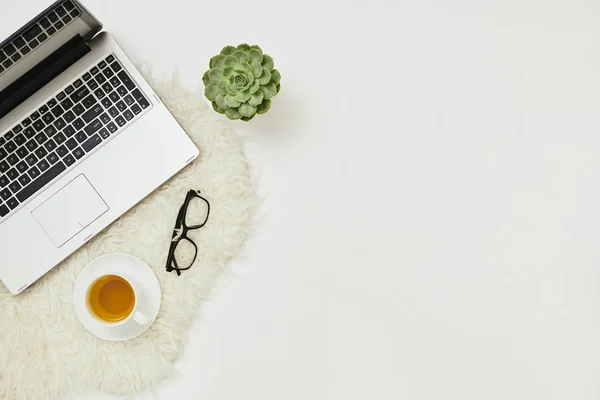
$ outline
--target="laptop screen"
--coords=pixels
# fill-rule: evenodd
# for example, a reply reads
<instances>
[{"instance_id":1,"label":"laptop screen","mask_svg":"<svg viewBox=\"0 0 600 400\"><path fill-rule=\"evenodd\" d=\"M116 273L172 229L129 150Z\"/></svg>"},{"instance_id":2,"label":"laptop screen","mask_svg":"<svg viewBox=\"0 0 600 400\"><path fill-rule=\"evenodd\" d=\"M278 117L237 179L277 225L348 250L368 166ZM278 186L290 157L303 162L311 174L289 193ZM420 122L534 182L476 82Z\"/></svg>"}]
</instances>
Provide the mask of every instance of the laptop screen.
<instances>
[{"instance_id":1,"label":"laptop screen","mask_svg":"<svg viewBox=\"0 0 600 400\"><path fill-rule=\"evenodd\" d=\"M0 102L6 94L2 92L5 89L74 37L80 35L84 40L88 40L101 30L101 25L80 3L74 0L60 0L48 6L39 0L14 2L9 13L10 17L3 20L0 24L2 36L0 36Z\"/></svg>"}]
</instances>

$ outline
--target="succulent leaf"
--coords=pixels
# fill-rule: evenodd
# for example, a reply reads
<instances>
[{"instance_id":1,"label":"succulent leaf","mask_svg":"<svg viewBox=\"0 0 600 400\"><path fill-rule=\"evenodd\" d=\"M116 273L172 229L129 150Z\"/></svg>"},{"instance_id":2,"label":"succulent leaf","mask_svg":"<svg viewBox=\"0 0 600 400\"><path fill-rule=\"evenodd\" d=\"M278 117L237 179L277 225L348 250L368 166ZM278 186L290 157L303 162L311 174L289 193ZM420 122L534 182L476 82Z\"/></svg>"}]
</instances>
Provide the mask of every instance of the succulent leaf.
<instances>
[{"instance_id":1,"label":"succulent leaf","mask_svg":"<svg viewBox=\"0 0 600 400\"><path fill-rule=\"evenodd\" d=\"M250 49L248 53L249 58L250 62L254 62L255 61L259 63L262 63L263 59L263 54L261 50L257 49Z\"/></svg>"},{"instance_id":2,"label":"succulent leaf","mask_svg":"<svg viewBox=\"0 0 600 400\"><path fill-rule=\"evenodd\" d=\"M262 73L262 67L259 62L254 61L251 65L251 68L253 76L256 78L260 77Z\"/></svg>"},{"instance_id":3,"label":"succulent leaf","mask_svg":"<svg viewBox=\"0 0 600 400\"><path fill-rule=\"evenodd\" d=\"M224 62L225 56L221 54L214 56L210 61L210 68L214 68L216 67L223 68L225 67Z\"/></svg>"},{"instance_id":4,"label":"succulent leaf","mask_svg":"<svg viewBox=\"0 0 600 400\"><path fill-rule=\"evenodd\" d=\"M241 103L240 102L236 100L236 96L231 94L229 94L225 96L224 101L227 106L231 108L235 108L239 107Z\"/></svg>"},{"instance_id":5,"label":"succulent leaf","mask_svg":"<svg viewBox=\"0 0 600 400\"><path fill-rule=\"evenodd\" d=\"M261 104L264 98L264 96L262 92L257 92L253 94L251 94L249 99L248 102L250 105L257 106Z\"/></svg>"},{"instance_id":6,"label":"succulent leaf","mask_svg":"<svg viewBox=\"0 0 600 400\"><path fill-rule=\"evenodd\" d=\"M219 108L216 102L214 101L213 100L212 105L213 109L217 112L221 114L225 114L225 112Z\"/></svg>"},{"instance_id":7,"label":"succulent leaf","mask_svg":"<svg viewBox=\"0 0 600 400\"><path fill-rule=\"evenodd\" d=\"M247 52L251 49L251 45L250 47L249 45L244 43L237 46L237 49L240 50Z\"/></svg>"},{"instance_id":8,"label":"succulent leaf","mask_svg":"<svg viewBox=\"0 0 600 400\"><path fill-rule=\"evenodd\" d=\"M224 111L226 112L225 113L228 118L234 120L239 119L242 117L238 110L236 109L228 109Z\"/></svg>"},{"instance_id":9,"label":"succulent leaf","mask_svg":"<svg viewBox=\"0 0 600 400\"><path fill-rule=\"evenodd\" d=\"M256 113L258 107L245 103L240 105L238 111L239 109L240 114L245 117L250 117Z\"/></svg>"},{"instance_id":10,"label":"succulent leaf","mask_svg":"<svg viewBox=\"0 0 600 400\"><path fill-rule=\"evenodd\" d=\"M209 70L205 72L202 78L203 82L205 86L209 84L210 83L209 74L210 70Z\"/></svg>"},{"instance_id":11,"label":"succulent leaf","mask_svg":"<svg viewBox=\"0 0 600 400\"><path fill-rule=\"evenodd\" d=\"M271 71L274 67L274 62L273 58L268 55L265 54L263 57L262 66L267 69Z\"/></svg>"},{"instance_id":12,"label":"succulent leaf","mask_svg":"<svg viewBox=\"0 0 600 400\"><path fill-rule=\"evenodd\" d=\"M215 102L219 108L223 110L226 110L230 107L226 105L224 100L225 98L225 94L224 96L221 92L220 94L218 94L215 100Z\"/></svg>"},{"instance_id":13,"label":"succulent leaf","mask_svg":"<svg viewBox=\"0 0 600 400\"><path fill-rule=\"evenodd\" d=\"M257 107L257 114L263 114L270 110L271 104L271 100L266 99L258 106Z\"/></svg>"},{"instance_id":14,"label":"succulent leaf","mask_svg":"<svg viewBox=\"0 0 600 400\"><path fill-rule=\"evenodd\" d=\"M274 69L271 71L271 78L270 82L272 82L277 85L279 84L281 80L281 76L280 72L276 69Z\"/></svg>"},{"instance_id":15,"label":"succulent leaf","mask_svg":"<svg viewBox=\"0 0 600 400\"><path fill-rule=\"evenodd\" d=\"M225 46L222 50L220 54L224 55L228 55L233 53L236 49L235 47L231 46Z\"/></svg>"},{"instance_id":16,"label":"succulent leaf","mask_svg":"<svg viewBox=\"0 0 600 400\"><path fill-rule=\"evenodd\" d=\"M251 87L250 87L249 91L252 95L260 89L260 82L257 80L256 79Z\"/></svg>"},{"instance_id":17,"label":"succulent leaf","mask_svg":"<svg viewBox=\"0 0 600 400\"><path fill-rule=\"evenodd\" d=\"M261 76L257 79L260 83L261 85L265 85L269 83L271 79L271 72L267 69L263 67L263 70Z\"/></svg>"},{"instance_id":18,"label":"succulent leaf","mask_svg":"<svg viewBox=\"0 0 600 400\"><path fill-rule=\"evenodd\" d=\"M260 89L264 95L265 99L269 99L276 95L277 93L277 89L275 84L273 83L269 83L266 85L261 85Z\"/></svg>"},{"instance_id":19,"label":"succulent leaf","mask_svg":"<svg viewBox=\"0 0 600 400\"><path fill-rule=\"evenodd\" d=\"M224 77L223 73L223 69L219 68L212 68L209 73L209 77L210 81L214 83L218 83Z\"/></svg>"},{"instance_id":20,"label":"succulent leaf","mask_svg":"<svg viewBox=\"0 0 600 400\"><path fill-rule=\"evenodd\" d=\"M218 84L210 83L205 87L205 89L204 93L208 100L214 101L219 93L219 89L217 85Z\"/></svg>"},{"instance_id":21,"label":"succulent leaf","mask_svg":"<svg viewBox=\"0 0 600 400\"><path fill-rule=\"evenodd\" d=\"M240 102L240 103L244 103L248 101L251 97L251 95L248 90L244 91L241 91L236 94L236 100Z\"/></svg>"},{"instance_id":22,"label":"succulent leaf","mask_svg":"<svg viewBox=\"0 0 600 400\"><path fill-rule=\"evenodd\" d=\"M241 50L236 50L232 55L237 58L241 62L247 62L249 57L247 52L245 52Z\"/></svg>"}]
</instances>

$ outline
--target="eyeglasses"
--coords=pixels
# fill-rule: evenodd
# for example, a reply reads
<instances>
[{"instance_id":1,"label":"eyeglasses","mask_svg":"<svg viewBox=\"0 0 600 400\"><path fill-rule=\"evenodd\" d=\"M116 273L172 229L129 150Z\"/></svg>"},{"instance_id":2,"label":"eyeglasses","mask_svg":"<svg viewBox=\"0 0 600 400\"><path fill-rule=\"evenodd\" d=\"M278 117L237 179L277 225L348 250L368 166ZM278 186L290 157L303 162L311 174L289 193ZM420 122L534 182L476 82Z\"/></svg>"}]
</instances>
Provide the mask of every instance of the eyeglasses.
<instances>
[{"instance_id":1,"label":"eyeglasses","mask_svg":"<svg viewBox=\"0 0 600 400\"><path fill-rule=\"evenodd\" d=\"M188 235L189 231L200 229L207 223L210 212L210 202L200 195L200 191L193 190L189 190L186 196L184 203L181 207L178 214L173 233L166 266L166 272L176 271L177 275L181 276L181 271L190 269L197 257L198 253L198 247Z\"/></svg>"}]
</instances>

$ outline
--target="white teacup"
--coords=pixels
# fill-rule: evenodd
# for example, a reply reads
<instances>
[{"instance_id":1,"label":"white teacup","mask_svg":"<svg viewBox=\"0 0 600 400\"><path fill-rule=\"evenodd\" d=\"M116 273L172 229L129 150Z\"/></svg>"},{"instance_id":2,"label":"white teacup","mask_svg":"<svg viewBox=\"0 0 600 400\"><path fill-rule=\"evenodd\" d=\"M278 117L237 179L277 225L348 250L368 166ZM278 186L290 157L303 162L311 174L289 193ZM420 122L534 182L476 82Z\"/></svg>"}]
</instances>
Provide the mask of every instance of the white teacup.
<instances>
[{"instance_id":1,"label":"white teacup","mask_svg":"<svg viewBox=\"0 0 600 400\"><path fill-rule=\"evenodd\" d=\"M161 299L161 292L158 280L152 269L139 259L128 254L116 253L102 256L94 260L83 269L75 284L73 295L73 302L77 316L82 323L91 333L105 340L118 341L131 339L141 334L148 329L158 315ZM120 278L128 284L133 292L134 302L126 317L116 321L101 319L90 307L88 300L88 294L94 283L103 277L113 275Z\"/></svg>"},{"instance_id":2,"label":"white teacup","mask_svg":"<svg viewBox=\"0 0 600 400\"><path fill-rule=\"evenodd\" d=\"M86 304L88 313L99 322L108 326L115 326L124 324L131 320L143 326L147 325L150 319L148 315L142 311L140 305L144 303L143 289L139 283L129 274L122 271L115 270L111 271L104 271L96 278L92 281L88 288L86 295ZM127 315L123 312L120 318L115 321L103 318L101 314L105 313L108 317L108 312L103 309L102 303L94 300L94 307L90 299L94 287L102 285L102 280L109 280L102 289L95 288L100 291L102 290L107 291L106 286L113 285L117 283L123 286L122 282L126 283L130 287L125 289L128 293L130 289L133 293L133 305L125 305L127 309ZM112 280L111 277L118 277Z\"/></svg>"}]
</instances>

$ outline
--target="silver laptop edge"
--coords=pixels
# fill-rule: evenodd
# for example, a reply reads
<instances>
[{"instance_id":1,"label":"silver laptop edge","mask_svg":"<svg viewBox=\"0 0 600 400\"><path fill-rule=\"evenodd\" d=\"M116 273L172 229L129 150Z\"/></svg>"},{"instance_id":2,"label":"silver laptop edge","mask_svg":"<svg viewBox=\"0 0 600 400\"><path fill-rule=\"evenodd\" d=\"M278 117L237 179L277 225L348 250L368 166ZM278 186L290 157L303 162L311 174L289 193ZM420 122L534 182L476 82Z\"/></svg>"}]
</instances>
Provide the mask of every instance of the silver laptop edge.
<instances>
[{"instance_id":1,"label":"silver laptop edge","mask_svg":"<svg viewBox=\"0 0 600 400\"><path fill-rule=\"evenodd\" d=\"M20 293L84 244L198 156L198 150L114 40L105 32L99 32L103 25L76 0L64 0L55 3L0 45L0 57L12 51L11 44L20 49L16 62L0 74L0 104L11 104L11 109L0 118L0 262L0 279L12 294ZM40 67L47 65L62 72L30 94L30 86L48 74ZM11 101L26 93L28 97L12 108ZM26 49L37 42L36 49Z\"/></svg>"}]
</instances>

